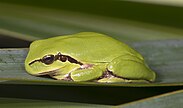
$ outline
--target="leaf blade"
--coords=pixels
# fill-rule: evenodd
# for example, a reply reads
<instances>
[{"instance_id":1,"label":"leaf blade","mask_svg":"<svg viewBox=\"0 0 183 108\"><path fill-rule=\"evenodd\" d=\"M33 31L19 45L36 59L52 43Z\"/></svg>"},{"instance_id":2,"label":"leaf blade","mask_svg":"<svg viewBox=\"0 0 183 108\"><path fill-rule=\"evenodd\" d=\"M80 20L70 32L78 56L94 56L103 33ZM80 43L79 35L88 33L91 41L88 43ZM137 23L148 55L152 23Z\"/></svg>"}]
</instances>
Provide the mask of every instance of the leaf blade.
<instances>
[{"instance_id":1,"label":"leaf blade","mask_svg":"<svg viewBox=\"0 0 183 108\"><path fill-rule=\"evenodd\" d=\"M0 107L13 108L11 107L18 108L43 108L47 107L52 108L61 108L59 107L66 108L74 108L72 107L77 108L102 108L100 107L106 108L110 108L108 107L112 108L108 105L104 105L90 104L82 103L66 102L53 101L43 100L38 100L26 99L10 98L0 98Z\"/></svg>"},{"instance_id":2,"label":"leaf blade","mask_svg":"<svg viewBox=\"0 0 183 108\"><path fill-rule=\"evenodd\" d=\"M26 56L27 52L27 49L1 49L0 52L0 61L1 59L0 68L0 77L1 83L7 84L11 84L16 83L20 84L24 83L29 84L40 84L61 85L68 85L68 84L73 86L75 85L88 86L133 86L137 87L148 86L182 86L183 84L182 74L183 66L182 68L183 60L182 54L183 50L183 40L163 40L161 41L154 41L144 42L128 43L133 47L141 53L145 58L145 59L152 69L156 71L157 73L157 77L156 82L150 84L146 83L145 84L137 83L127 83L129 84L124 83L104 84L97 83L91 82L76 82L58 81L47 78L31 76L26 73L24 67L24 60Z\"/></svg>"},{"instance_id":3,"label":"leaf blade","mask_svg":"<svg viewBox=\"0 0 183 108\"><path fill-rule=\"evenodd\" d=\"M144 99L138 101L125 104L116 106L119 108L145 108L147 107L150 108L158 107L161 108L170 108L175 107L179 108L182 107L183 99L183 90L179 90L171 92L156 96L150 98Z\"/></svg>"}]
</instances>

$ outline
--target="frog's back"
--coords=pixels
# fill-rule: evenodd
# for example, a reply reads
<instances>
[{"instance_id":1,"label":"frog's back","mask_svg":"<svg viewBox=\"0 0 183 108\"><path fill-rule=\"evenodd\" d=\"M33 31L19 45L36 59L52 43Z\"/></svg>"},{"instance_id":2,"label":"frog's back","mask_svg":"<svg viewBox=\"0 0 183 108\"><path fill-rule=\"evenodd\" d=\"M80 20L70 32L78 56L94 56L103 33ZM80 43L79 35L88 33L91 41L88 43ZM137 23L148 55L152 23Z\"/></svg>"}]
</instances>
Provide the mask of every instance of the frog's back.
<instances>
[{"instance_id":1,"label":"frog's back","mask_svg":"<svg viewBox=\"0 0 183 108\"><path fill-rule=\"evenodd\" d=\"M43 40L41 40L41 42L40 46L48 46L43 48L45 49L39 49L42 50L44 54L48 53L45 51L50 50L48 51L49 53L51 49L51 52L56 53L60 52L63 54L72 56L74 58L78 59L82 61L89 62L109 62L116 57L127 54L138 54L138 53L125 44L108 36L102 34L91 32L84 32L76 34L73 35L61 36Z\"/></svg>"}]
</instances>

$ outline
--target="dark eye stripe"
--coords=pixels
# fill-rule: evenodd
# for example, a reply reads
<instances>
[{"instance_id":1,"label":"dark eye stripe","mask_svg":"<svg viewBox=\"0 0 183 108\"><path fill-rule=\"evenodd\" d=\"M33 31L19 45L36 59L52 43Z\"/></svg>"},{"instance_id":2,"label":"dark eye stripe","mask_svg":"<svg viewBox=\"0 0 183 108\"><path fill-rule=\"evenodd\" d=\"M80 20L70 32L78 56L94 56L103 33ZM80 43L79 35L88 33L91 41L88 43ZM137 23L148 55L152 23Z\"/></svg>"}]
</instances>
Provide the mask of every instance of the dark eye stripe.
<instances>
[{"instance_id":1,"label":"dark eye stripe","mask_svg":"<svg viewBox=\"0 0 183 108\"><path fill-rule=\"evenodd\" d=\"M82 65L84 64L71 57L67 55L63 55L60 53L58 53L58 54L54 56L55 55L47 55L45 56L41 59L35 60L29 63L29 65L31 65L36 62L40 62L44 63L48 65L53 63L54 61L59 60L63 62L66 62L67 60L71 63L80 64L78 65Z\"/></svg>"},{"instance_id":2,"label":"dark eye stripe","mask_svg":"<svg viewBox=\"0 0 183 108\"><path fill-rule=\"evenodd\" d=\"M60 59L59 60L63 62L66 62L68 58L68 57L64 55L60 55Z\"/></svg>"},{"instance_id":3,"label":"dark eye stripe","mask_svg":"<svg viewBox=\"0 0 183 108\"><path fill-rule=\"evenodd\" d=\"M40 62L41 60L40 58L39 60L35 60L29 63L29 65L31 65L36 62Z\"/></svg>"},{"instance_id":4,"label":"dark eye stripe","mask_svg":"<svg viewBox=\"0 0 183 108\"><path fill-rule=\"evenodd\" d=\"M69 62L71 63L75 63L81 65L82 65L84 64L80 62L73 58L69 56L67 56Z\"/></svg>"}]
</instances>

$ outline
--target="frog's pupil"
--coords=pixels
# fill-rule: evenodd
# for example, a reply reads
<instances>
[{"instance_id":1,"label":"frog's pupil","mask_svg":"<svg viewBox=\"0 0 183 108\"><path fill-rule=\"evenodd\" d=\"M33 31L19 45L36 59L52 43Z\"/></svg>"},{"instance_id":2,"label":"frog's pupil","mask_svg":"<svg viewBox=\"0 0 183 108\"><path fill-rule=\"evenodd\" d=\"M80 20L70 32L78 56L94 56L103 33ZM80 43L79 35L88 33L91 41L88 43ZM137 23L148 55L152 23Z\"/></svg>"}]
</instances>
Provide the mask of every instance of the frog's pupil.
<instances>
[{"instance_id":1,"label":"frog's pupil","mask_svg":"<svg viewBox=\"0 0 183 108\"><path fill-rule=\"evenodd\" d=\"M47 55L42 58L42 62L48 65L53 63L54 61L54 55Z\"/></svg>"}]
</instances>

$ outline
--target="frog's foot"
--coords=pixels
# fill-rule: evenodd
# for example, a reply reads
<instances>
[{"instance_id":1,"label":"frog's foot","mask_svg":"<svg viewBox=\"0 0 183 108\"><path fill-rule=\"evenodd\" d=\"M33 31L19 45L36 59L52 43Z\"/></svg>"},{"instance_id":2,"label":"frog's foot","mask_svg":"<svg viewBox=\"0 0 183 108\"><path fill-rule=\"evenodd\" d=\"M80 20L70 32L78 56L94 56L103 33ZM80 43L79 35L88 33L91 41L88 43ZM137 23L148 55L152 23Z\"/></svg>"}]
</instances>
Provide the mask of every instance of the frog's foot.
<instances>
[{"instance_id":1,"label":"frog's foot","mask_svg":"<svg viewBox=\"0 0 183 108\"><path fill-rule=\"evenodd\" d=\"M52 74L48 74L50 77L55 79L58 80L72 81L72 78L71 78L69 73L64 73L64 72L59 70L59 71L56 72Z\"/></svg>"},{"instance_id":2,"label":"frog's foot","mask_svg":"<svg viewBox=\"0 0 183 108\"><path fill-rule=\"evenodd\" d=\"M106 70L108 71L104 72L104 73L97 81L97 82L106 83L122 82L128 82L126 83L135 82L149 82L145 80L133 80L125 78L123 78L119 76L115 75L110 71Z\"/></svg>"},{"instance_id":3,"label":"frog's foot","mask_svg":"<svg viewBox=\"0 0 183 108\"><path fill-rule=\"evenodd\" d=\"M116 83L120 82L129 83L135 82L136 83L150 83L148 81L144 80L134 80L124 79L116 77L110 76L112 77L104 78L103 78L97 81L97 82L104 83Z\"/></svg>"}]
</instances>

